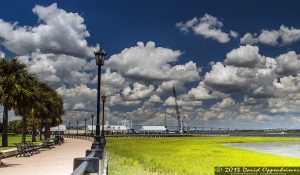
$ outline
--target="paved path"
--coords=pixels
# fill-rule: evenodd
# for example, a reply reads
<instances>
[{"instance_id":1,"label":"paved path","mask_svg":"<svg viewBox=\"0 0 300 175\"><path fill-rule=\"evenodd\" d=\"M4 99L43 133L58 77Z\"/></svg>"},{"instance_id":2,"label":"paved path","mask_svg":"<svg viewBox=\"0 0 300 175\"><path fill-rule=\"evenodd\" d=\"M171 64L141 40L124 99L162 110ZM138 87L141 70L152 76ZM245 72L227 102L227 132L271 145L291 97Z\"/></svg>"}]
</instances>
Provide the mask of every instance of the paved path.
<instances>
[{"instance_id":1,"label":"paved path","mask_svg":"<svg viewBox=\"0 0 300 175\"><path fill-rule=\"evenodd\" d=\"M83 140L75 139L66 139L65 137L65 141L62 145L58 145L54 148L49 150L45 149L41 150L41 153L28 157L19 157L17 158L13 157L7 158L3 160L4 166L0 166L0 175L69 175L73 170L73 159L76 157L84 157L86 148L90 150L91 142Z\"/></svg>"}]
</instances>

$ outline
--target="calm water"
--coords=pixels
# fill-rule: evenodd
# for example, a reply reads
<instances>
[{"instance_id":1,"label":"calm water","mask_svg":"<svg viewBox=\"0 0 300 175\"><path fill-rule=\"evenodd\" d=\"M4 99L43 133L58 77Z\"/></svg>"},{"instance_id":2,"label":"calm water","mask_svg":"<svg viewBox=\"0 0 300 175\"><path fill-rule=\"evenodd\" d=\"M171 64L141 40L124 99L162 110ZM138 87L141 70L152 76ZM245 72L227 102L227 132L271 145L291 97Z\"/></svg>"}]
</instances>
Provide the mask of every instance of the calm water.
<instances>
[{"instance_id":1,"label":"calm water","mask_svg":"<svg viewBox=\"0 0 300 175\"><path fill-rule=\"evenodd\" d=\"M299 157L300 159L300 141L282 141L278 142L260 142L240 143L226 143L225 145L231 146L235 147L248 149L260 152L275 154L286 156Z\"/></svg>"}]
</instances>

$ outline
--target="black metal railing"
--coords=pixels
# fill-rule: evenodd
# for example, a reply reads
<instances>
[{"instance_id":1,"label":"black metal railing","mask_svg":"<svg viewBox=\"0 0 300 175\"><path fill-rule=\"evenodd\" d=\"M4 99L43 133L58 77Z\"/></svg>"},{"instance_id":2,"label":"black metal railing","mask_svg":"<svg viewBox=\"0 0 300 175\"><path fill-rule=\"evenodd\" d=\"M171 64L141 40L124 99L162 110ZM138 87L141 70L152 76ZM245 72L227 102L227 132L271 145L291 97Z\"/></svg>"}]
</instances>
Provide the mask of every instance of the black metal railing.
<instances>
[{"instance_id":1,"label":"black metal railing","mask_svg":"<svg viewBox=\"0 0 300 175\"><path fill-rule=\"evenodd\" d=\"M106 153L105 149L90 149L86 150L86 157L84 157L74 158L73 171L71 175L82 175L95 173L101 175L107 175L108 173L108 166ZM93 141L93 137L92 136L80 135L71 134L67 134L63 137L68 138L79 139Z\"/></svg>"}]
</instances>

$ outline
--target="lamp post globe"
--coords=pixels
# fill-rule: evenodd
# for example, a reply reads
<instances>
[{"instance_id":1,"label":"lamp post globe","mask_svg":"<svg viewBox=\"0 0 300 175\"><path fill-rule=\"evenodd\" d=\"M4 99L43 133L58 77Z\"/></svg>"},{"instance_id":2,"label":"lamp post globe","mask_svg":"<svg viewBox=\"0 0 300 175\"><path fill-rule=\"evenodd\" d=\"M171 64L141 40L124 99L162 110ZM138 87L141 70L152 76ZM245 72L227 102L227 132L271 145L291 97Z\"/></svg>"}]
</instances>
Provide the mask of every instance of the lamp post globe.
<instances>
[{"instance_id":1,"label":"lamp post globe","mask_svg":"<svg viewBox=\"0 0 300 175\"><path fill-rule=\"evenodd\" d=\"M95 55L96 63L98 66L103 66L104 64L104 60L106 55L107 55L105 51L101 48L100 49L98 52L94 52Z\"/></svg>"},{"instance_id":2,"label":"lamp post globe","mask_svg":"<svg viewBox=\"0 0 300 175\"><path fill-rule=\"evenodd\" d=\"M98 67L98 76L97 93L97 106L96 123L96 133L94 137L94 141L91 147L93 149L103 149L104 147L105 146L101 144L100 127L100 107L101 103L100 103L101 85L101 66L105 65L104 64L105 56L107 55L105 51L104 51L101 47L100 50L96 52L94 52L95 56L96 64Z\"/></svg>"},{"instance_id":3,"label":"lamp post globe","mask_svg":"<svg viewBox=\"0 0 300 175\"><path fill-rule=\"evenodd\" d=\"M103 95L101 96L102 102L105 102L107 97L108 96Z\"/></svg>"}]
</instances>

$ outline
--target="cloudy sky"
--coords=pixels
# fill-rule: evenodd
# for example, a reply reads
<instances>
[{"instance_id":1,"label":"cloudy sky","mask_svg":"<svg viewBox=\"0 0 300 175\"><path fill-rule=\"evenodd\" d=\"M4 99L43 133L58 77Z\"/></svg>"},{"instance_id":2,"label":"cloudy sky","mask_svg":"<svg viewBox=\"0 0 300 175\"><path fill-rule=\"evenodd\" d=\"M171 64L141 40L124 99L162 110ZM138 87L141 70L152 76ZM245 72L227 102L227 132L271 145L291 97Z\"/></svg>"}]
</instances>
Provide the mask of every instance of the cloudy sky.
<instances>
[{"instance_id":1,"label":"cloudy sky","mask_svg":"<svg viewBox=\"0 0 300 175\"><path fill-rule=\"evenodd\" d=\"M96 109L97 68L93 52L98 50L100 46L108 53L102 73L102 93L108 96L107 116L111 125L124 118L132 120L134 124L162 125L166 113L168 125L176 124L172 86L174 85L177 91L179 108L186 126L237 128L300 128L300 37L299 4L295 1L287 3L280 1L253 1L249 3L234 1L209 1L189 2L181 0L168 1L154 0L139 1L133 0L76 0L71 3L66 0L54 1L23 1L12 0L0 3L0 56L19 58L30 66L30 70L36 73L40 79L53 87L64 98L66 114L63 118L66 124L70 119L74 125L76 120L85 121ZM13 119L13 113L9 114Z\"/></svg>"}]
</instances>

